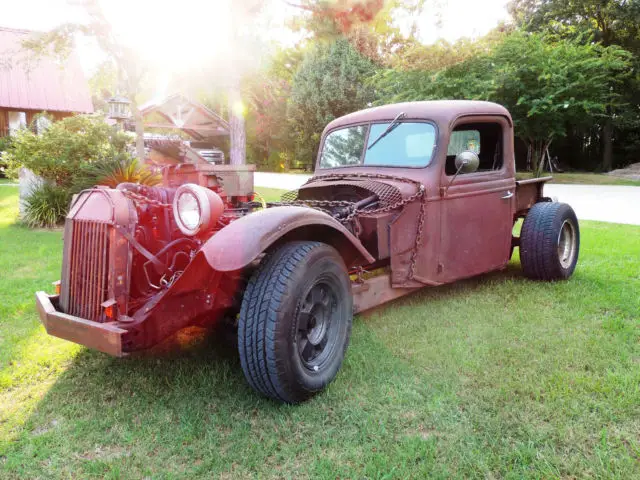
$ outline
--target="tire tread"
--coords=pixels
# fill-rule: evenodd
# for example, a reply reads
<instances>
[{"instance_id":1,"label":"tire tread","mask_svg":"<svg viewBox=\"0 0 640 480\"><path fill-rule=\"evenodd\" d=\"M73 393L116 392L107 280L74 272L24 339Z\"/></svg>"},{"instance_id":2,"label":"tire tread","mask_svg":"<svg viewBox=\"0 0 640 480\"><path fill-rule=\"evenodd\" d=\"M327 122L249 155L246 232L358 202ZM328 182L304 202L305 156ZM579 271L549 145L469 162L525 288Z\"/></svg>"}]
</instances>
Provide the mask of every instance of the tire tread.
<instances>
[{"instance_id":1,"label":"tire tread","mask_svg":"<svg viewBox=\"0 0 640 480\"><path fill-rule=\"evenodd\" d=\"M283 299L291 282L291 278L297 269L304 264L307 256L315 249L327 246L320 242L290 242L271 252L267 253L248 283L242 302L238 332L238 346L242 368L249 384L256 390L264 395L286 403L295 403L300 400L279 380L279 374L285 367L282 359L276 358L275 347L277 340L276 329L279 313L284 304Z\"/></svg>"},{"instance_id":2,"label":"tire tread","mask_svg":"<svg viewBox=\"0 0 640 480\"><path fill-rule=\"evenodd\" d=\"M551 281L568 278L574 270L578 255L578 250L572 267L567 271L560 266L557 255L557 240L560 228L564 219L572 220L576 229L577 241L576 247L579 251L579 232L577 218L569 205L555 202L541 202L535 204L529 211L523 223L520 238L520 259L525 276L532 279Z\"/></svg>"}]
</instances>

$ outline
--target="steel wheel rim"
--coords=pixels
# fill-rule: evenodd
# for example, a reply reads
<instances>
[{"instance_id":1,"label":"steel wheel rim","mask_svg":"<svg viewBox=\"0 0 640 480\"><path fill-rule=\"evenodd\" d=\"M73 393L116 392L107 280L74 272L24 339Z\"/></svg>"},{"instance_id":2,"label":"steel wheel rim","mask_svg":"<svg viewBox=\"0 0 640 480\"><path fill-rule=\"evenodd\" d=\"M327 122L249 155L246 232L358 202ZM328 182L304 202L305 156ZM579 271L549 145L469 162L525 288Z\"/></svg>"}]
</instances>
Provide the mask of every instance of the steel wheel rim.
<instances>
[{"instance_id":1,"label":"steel wheel rim","mask_svg":"<svg viewBox=\"0 0 640 480\"><path fill-rule=\"evenodd\" d=\"M558 258L561 265L564 269L569 269L575 257L576 245L576 238L577 238L574 225L569 220L565 220L562 224L558 238Z\"/></svg>"},{"instance_id":2,"label":"steel wheel rim","mask_svg":"<svg viewBox=\"0 0 640 480\"><path fill-rule=\"evenodd\" d=\"M296 329L296 348L300 359L305 368L313 372L318 372L330 361L338 339L340 327L338 305L338 297L335 289L326 281L318 281L309 289L303 299L297 316Z\"/></svg>"}]
</instances>

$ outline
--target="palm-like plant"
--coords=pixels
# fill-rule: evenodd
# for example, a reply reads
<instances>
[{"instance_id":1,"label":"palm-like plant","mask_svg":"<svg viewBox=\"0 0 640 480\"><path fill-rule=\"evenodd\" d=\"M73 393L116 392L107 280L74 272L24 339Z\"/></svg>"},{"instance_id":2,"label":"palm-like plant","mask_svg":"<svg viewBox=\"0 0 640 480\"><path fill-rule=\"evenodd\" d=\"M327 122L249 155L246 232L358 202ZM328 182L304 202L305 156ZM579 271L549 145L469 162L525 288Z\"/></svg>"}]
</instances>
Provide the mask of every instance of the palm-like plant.
<instances>
[{"instance_id":1,"label":"palm-like plant","mask_svg":"<svg viewBox=\"0 0 640 480\"><path fill-rule=\"evenodd\" d=\"M112 158L99 161L84 167L76 179L75 185L77 189L88 188L95 185L99 185L114 188L121 183L136 183L146 185L158 185L161 181L161 175L155 172L145 165L141 165L137 159L126 155L119 155Z\"/></svg>"}]
</instances>

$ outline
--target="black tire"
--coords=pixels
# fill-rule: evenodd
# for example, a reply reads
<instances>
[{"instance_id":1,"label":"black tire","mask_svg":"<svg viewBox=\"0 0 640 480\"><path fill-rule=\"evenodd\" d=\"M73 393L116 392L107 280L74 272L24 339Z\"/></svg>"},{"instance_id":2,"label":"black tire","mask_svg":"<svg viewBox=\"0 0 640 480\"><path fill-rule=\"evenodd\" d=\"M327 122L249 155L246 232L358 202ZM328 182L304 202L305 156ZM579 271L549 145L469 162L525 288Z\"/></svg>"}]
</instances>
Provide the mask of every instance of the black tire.
<instances>
[{"instance_id":1,"label":"black tire","mask_svg":"<svg viewBox=\"0 0 640 480\"><path fill-rule=\"evenodd\" d=\"M580 243L580 235L578 221L573 209L568 204L552 202L536 203L529 211L522 226L520 238L520 259L524 273L528 278L547 281L562 280L569 278L575 270L578 258Z\"/></svg>"},{"instance_id":2,"label":"black tire","mask_svg":"<svg viewBox=\"0 0 640 480\"><path fill-rule=\"evenodd\" d=\"M304 401L325 388L335 377L341 366L350 338L353 314L350 278L342 259L334 247L318 242L290 242L267 254L250 279L243 298L238 327L238 347L242 368L249 384L257 391L270 398L292 404Z\"/></svg>"}]
</instances>

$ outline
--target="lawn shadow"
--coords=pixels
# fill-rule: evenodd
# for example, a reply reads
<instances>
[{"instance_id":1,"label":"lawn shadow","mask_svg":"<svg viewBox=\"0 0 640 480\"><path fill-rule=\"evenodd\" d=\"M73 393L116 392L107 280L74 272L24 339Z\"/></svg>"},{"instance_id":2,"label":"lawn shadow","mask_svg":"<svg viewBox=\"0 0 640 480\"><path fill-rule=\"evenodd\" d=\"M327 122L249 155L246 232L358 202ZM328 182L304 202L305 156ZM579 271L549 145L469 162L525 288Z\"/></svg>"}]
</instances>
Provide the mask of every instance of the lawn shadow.
<instances>
[{"instance_id":1,"label":"lawn shadow","mask_svg":"<svg viewBox=\"0 0 640 480\"><path fill-rule=\"evenodd\" d=\"M418 378L407 363L393 355L363 322L356 322L352 344L342 371L326 392L299 406L281 405L258 395L246 384L235 345L226 338L191 332L152 351L120 359L84 349L74 358L37 403L6 454L9 472L26 472L26 476L92 476L102 476L114 469L134 477L147 475L145 466L153 464L156 471L172 471L179 475L239 468L238 475L272 471L282 462L280 450L290 451L288 458L308 457L313 460L305 469L327 468L322 460L327 449L341 456L358 444L356 451L348 453L349 460L358 463L361 449L371 442L367 456L384 444L394 445L398 438L386 438L383 431L404 415L400 436L417 436L429 413L424 404L442 404L433 399L443 395ZM306 446L304 438L314 437L314 443Z\"/></svg>"}]
</instances>

